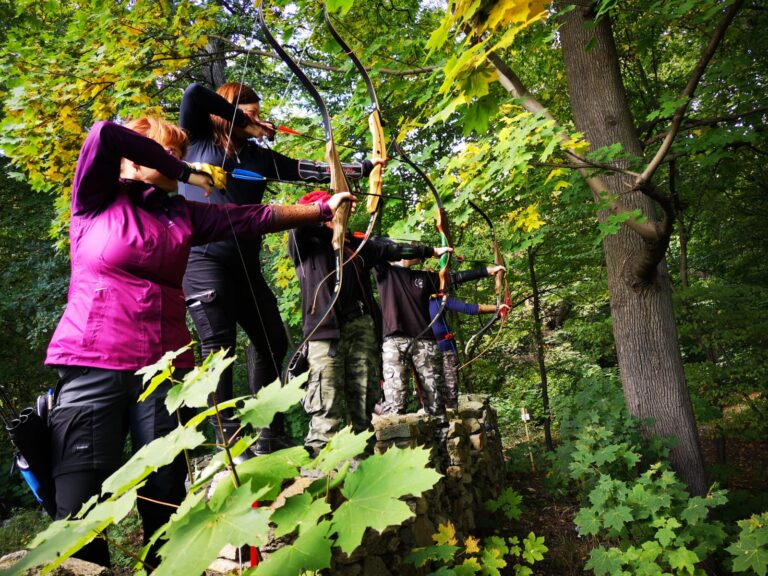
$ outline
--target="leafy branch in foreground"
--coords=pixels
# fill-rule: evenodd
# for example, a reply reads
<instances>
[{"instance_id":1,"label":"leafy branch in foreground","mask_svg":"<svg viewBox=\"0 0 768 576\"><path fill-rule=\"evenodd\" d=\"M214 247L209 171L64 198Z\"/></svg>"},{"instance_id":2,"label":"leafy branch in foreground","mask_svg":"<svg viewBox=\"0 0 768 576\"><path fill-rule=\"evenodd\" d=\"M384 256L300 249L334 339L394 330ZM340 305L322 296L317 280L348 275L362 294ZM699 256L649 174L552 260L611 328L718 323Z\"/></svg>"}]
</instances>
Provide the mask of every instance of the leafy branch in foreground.
<instances>
[{"instance_id":1,"label":"leafy branch in foreground","mask_svg":"<svg viewBox=\"0 0 768 576\"><path fill-rule=\"evenodd\" d=\"M441 475L428 467L429 453L422 449L394 449L361 461L355 470L350 472L349 461L362 455L372 433L353 434L349 428L338 433L312 462L303 447L290 448L235 465L233 459L257 439L246 435L211 459L210 464L193 479L188 494L171 519L153 535L152 541L165 540L159 552L162 560L159 566L149 566L137 561L137 573L151 572L158 575L203 573L226 544L260 546L266 542L271 524L280 536L296 534L295 539L247 574L289 576L329 567L334 545L349 554L359 546L368 527L381 531L414 515L401 498L409 495L418 496L433 487ZM256 429L266 426L277 412L283 412L301 400L305 378L300 376L281 388L279 380L260 391L256 397L240 398L208 409L205 398L216 389L217 375L229 361L223 352L211 355L200 367L176 381L172 362L181 351L166 354L159 362L142 370L147 391L142 397L148 397L161 382L169 378L174 384L165 403L171 412L181 408L205 408L175 430L138 450L131 459L104 482L100 496L92 498L74 518L54 522L33 540L30 553L4 574L19 574L41 565L45 575L83 546L126 517L137 500L136 491L153 471L173 461L181 452L202 446L206 439L198 428L217 410L232 406L239 421ZM216 472L230 468L232 481L224 479L211 488ZM329 503L329 491L338 490L340 504L334 510ZM320 475L314 479L300 478L302 468ZM291 484L290 496L281 495L285 484ZM251 505L257 500L263 505L255 510ZM149 544L137 557L145 557Z\"/></svg>"}]
</instances>

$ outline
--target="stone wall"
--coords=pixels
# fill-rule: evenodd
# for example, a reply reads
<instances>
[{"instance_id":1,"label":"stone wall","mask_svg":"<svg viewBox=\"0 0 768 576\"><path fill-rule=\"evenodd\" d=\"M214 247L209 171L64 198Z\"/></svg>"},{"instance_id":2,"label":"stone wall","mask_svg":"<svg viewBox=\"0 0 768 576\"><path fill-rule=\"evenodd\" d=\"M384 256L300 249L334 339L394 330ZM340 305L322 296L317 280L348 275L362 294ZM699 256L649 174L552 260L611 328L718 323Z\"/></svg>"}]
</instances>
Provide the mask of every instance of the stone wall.
<instances>
[{"instance_id":1,"label":"stone wall","mask_svg":"<svg viewBox=\"0 0 768 576\"><path fill-rule=\"evenodd\" d=\"M431 448L433 464L444 476L435 487L420 498L409 500L409 505L415 513L415 517L380 534L371 529L366 534L361 547L350 557L334 549L333 566L328 572L334 576L415 576L423 573L402 561L414 548L433 545L432 535L436 533L439 524L453 522L459 537L474 533L485 501L498 497L504 487L504 463L495 410L489 405L487 397L480 395L461 395L458 411L449 411L447 428L439 428L433 418L419 414L396 416L374 417L376 439L375 452L382 452L394 445L402 448L420 446Z\"/></svg>"}]
</instances>

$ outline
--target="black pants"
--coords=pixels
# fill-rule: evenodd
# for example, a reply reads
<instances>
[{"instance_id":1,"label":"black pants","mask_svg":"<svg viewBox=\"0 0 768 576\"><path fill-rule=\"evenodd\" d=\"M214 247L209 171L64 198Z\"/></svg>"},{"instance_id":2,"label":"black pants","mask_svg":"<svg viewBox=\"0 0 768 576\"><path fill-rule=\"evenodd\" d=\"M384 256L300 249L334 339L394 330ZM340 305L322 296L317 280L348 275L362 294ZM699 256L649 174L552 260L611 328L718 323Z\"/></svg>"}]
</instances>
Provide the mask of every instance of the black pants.
<instances>
[{"instance_id":1,"label":"black pants","mask_svg":"<svg viewBox=\"0 0 768 576\"><path fill-rule=\"evenodd\" d=\"M125 439L130 430L133 451L176 428L178 424L178 417L167 413L164 402L170 383L163 383L145 402L136 403L142 391L142 378L131 371L122 371L75 367L66 367L59 370L60 381L51 418L51 435L53 474L56 487L57 520L77 513L84 502L100 491L102 482L120 466ZM174 462L150 475L145 485L139 491L140 496L171 504L180 504L185 495L184 481L186 472L185 458L181 454ZM147 501L140 498L137 505L143 524L145 544L159 527L168 520L175 508ZM77 553L76 557L106 566L110 565L109 554L105 540L97 539ZM148 553L147 561L152 568L157 566L156 550L159 544Z\"/></svg>"},{"instance_id":2,"label":"black pants","mask_svg":"<svg viewBox=\"0 0 768 576\"><path fill-rule=\"evenodd\" d=\"M248 382L252 394L278 378L287 349L287 339L277 304L277 300L264 279L259 265L250 266L247 272L239 264L228 266L217 259L192 253L184 279L184 289L188 307L200 339L203 358L225 347L234 355L236 350L237 325L241 326L252 343L255 353L254 371ZM231 367L222 375L217 390L217 398L219 402L233 398Z\"/></svg>"}]
</instances>

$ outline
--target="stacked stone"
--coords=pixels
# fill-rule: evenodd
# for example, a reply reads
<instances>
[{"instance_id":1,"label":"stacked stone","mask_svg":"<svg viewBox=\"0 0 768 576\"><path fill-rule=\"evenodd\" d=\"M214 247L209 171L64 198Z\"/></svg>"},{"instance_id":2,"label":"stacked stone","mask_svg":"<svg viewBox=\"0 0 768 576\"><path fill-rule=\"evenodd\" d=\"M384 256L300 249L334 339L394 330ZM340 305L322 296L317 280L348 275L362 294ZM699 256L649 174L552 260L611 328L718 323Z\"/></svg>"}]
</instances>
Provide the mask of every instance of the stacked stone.
<instances>
[{"instance_id":1,"label":"stacked stone","mask_svg":"<svg viewBox=\"0 0 768 576\"><path fill-rule=\"evenodd\" d=\"M458 409L447 411L447 427L425 413L374 417L375 444L374 452L380 454L394 446L405 449L419 446L430 451L430 464L445 476L432 489L418 498L411 498L406 501L414 513L413 517L399 526L390 527L380 534L372 530L367 531L359 548L350 557L334 548L331 568L326 572L335 576L419 576L426 572L402 561L415 548L433 545L432 536L441 524L452 522L460 539L475 532L476 527L475 514L483 513L483 502L498 497L504 487L504 463L495 412L484 395L460 395ZM222 572L236 568L235 549L230 549L229 563L220 560L215 567ZM290 537L267 543L261 550L265 556L291 541Z\"/></svg>"},{"instance_id":2,"label":"stacked stone","mask_svg":"<svg viewBox=\"0 0 768 576\"><path fill-rule=\"evenodd\" d=\"M424 414L392 415L374 418L376 438L375 452L382 453L392 446L403 448L420 446L431 450L431 462L444 476L434 488L420 497L407 501L415 516L400 526L391 527L380 534L371 530L367 531L362 544L350 557L335 551L329 574L341 576L416 576L426 573L402 561L415 548L433 545L432 535L436 533L438 525L452 522L459 538L473 533L476 527L475 514L481 513L484 501L498 497L504 487L504 463L495 412L484 395L461 395L458 410L447 412L447 429L440 428L434 418Z\"/></svg>"}]
</instances>

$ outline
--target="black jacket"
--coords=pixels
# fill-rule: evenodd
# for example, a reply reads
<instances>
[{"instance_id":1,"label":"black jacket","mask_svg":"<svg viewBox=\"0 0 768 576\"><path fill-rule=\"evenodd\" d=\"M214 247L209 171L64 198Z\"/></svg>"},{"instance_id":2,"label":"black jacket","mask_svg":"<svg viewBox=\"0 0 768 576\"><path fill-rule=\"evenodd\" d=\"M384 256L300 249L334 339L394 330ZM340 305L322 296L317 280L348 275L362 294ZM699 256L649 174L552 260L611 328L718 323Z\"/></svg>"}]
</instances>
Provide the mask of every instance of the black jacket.
<instances>
[{"instance_id":1,"label":"black jacket","mask_svg":"<svg viewBox=\"0 0 768 576\"><path fill-rule=\"evenodd\" d=\"M244 113L219 95L198 84L192 84L185 90L180 109L180 125L189 135L189 147L184 159L189 162L200 162L222 167L229 172L238 167L259 173L266 178L290 181L330 182L330 173L325 163L291 158L264 147L249 139L235 156L225 158L223 149L213 141L213 126L210 119L211 115L233 122L235 126L244 127L248 121ZM248 181L229 178L226 191L214 189L209 197L204 197L204 189L183 183L179 183L179 193L190 200L219 204L261 204L268 181ZM191 254L202 254L239 265L241 252L246 262L253 260L258 264L261 238L251 239L228 240L194 247ZM369 160L359 163L343 164L345 172L351 180L369 175L373 166Z\"/></svg>"},{"instance_id":2,"label":"black jacket","mask_svg":"<svg viewBox=\"0 0 768 576\"><path fill-rule=\"evenodd\" d=\"M376 264L386 261L395 261L406 258L425 258L433 255L433 248L429 246L409 244L397 244L385 239L371 238L364 246L360 254L344 267L342 278L342 290L334 307L310 340L339 339L341 327L345 321L357 317L362 313L368 313L372 315L377 326L376 334L381 335L381 314L373 295L370 278L370 271ZM289 232L288 252L294 263L302 294L302 312L304 337L310 332L327 308L332 296L335 283L335 255L331 244L332 230L323 225L298 228ZM345 244L346 258L353 253L360 241L348 233ZM311 310L316 289L330 272L330 277L321 284L314 310Z\"/></svg>"},{"instance_id":3,"label":"black jacket","mask_svg":"<svg viewBox=\"0 0 768 576\"><path fill-rule=\"evenodd\" d=\"M403 336L414 338L420 334L422 339L435 339L432 330L424 331L430 321L429 308L429 297L438 292L440 282L438 273L432 271L416 270L386 263L376 264L374 275L377 283L383 314L383 336ZM456 285L488 276L487 268L477 269L450 273L450 285Z\"/></svg>"}]
</instances>

